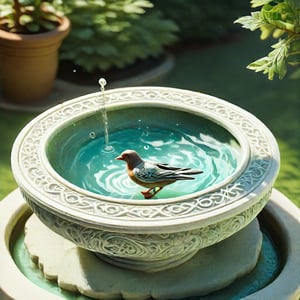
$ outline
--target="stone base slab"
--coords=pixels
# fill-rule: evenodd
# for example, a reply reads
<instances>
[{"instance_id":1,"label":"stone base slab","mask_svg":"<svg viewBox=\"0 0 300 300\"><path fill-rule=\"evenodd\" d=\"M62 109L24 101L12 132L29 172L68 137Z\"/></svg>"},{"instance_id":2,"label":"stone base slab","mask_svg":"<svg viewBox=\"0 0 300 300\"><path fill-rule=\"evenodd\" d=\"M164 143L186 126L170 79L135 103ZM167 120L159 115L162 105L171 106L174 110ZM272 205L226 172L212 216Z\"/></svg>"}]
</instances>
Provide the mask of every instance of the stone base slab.
<instances>
[{"instance_id":1,"label":"stone base slab","mask_svg":"<svg viewBox=\"0 0 300 300\"><path fill-rule=\"evenodd\" d=\"M98 258L94 253L78 247L71 242L50 230L33 214L27 221L25 227L25 244L32 258L43 271L46 278L57 281L58 285L64 289L77 292L96 299L125 299L129 300L138 299L172 299L203 295L227 286L237 278L251 271L256 266L262 243L262 235L259 228L259 224L256 219L245 228L226 240L207 248L200 250L192 259L178 267L154 273L149 273L117 267Z\"/></svg>"}]
</instances>

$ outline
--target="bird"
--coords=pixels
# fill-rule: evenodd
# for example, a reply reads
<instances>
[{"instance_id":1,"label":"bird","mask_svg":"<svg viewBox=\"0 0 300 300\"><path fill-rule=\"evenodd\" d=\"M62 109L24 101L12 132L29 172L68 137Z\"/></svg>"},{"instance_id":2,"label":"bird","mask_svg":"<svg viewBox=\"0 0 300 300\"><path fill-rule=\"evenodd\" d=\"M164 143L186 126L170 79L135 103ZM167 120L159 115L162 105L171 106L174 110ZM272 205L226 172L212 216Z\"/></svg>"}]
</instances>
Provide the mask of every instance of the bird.
<instances>
[{"instance_id":1,"label":"bird","mask_svg":"<svg viewBox=\"0 0 300 300\"><path fill-rule=\"evenodd\" d=\"M130 179L139 185L149 189L141 192L145 199L150 199L154 197L158 192L162 190L164 186L171 184L179 180L192 180L196 178L189 176L203 173L203 171L189 168L183 168L171 166L167 164L147 161L143 160L136 151L127 149L123 152L115 159L125 161L127 164L127 173Z\"/></svg>"}]
</instances>

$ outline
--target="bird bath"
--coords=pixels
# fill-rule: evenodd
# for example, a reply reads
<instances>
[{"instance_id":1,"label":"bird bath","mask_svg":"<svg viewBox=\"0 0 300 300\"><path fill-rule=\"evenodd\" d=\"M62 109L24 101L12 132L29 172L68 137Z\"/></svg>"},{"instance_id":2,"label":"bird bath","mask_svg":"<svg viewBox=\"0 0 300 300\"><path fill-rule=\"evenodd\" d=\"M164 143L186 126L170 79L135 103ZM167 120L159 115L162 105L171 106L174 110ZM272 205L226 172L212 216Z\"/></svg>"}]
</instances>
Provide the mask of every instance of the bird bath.
<instances>
[{"instance_id":1,"label":"bird bath","mask_svg":"<svg viewBox=\"0 0 300 300\"><path fill-rule=\"evenodd\" d=\"M106 92L106 107L109 118L111 151L105 151L104 131L99 112L99 93L91 94L63 103L44 112L26 126L15 141L12 153L12 169L22 194L37 217L62 239L67 239L79 247L93 252L115 270L125 272L125 277L133 272L140 272L155 277L164 272L186 267L189 262L198 258L211 245L227 243L229 237L248 236L249 230L255 232L252 259L242 271L237 265L231 277L226 274L210 290L219 289L238 277L250 271L257 263L262 239L255 220L268 201L279 169L279 153L276 141L270 131L256 118L244 110L227 102L204 94L171 88L149 87L113 89ZM185 167L195 167L205 170L196 181L175 183L150 200L145 200L139 195L140 187L128 184L124 166L112 159L127 148L134 148L150 159ZM127 298L147 298L147 294L130 294ZM192 287L183 294L189 296L194 295L196 288ZM103 290L94 297L106 294ZM28 228L35 227L29 222ZM28 234L30 242L33 235Z\"/></svg>"}]
</instances>

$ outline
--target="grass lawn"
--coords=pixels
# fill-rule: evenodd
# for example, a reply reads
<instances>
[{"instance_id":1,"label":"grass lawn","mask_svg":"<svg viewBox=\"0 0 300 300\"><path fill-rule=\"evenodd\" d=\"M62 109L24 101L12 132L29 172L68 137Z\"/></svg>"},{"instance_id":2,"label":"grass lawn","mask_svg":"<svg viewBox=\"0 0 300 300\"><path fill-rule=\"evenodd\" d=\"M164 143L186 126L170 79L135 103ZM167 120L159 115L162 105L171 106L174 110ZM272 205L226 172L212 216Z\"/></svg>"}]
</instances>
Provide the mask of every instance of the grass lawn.
<instances>
[{"instance_id":1,"label":"grass lawn","mask_svg":"<svg viewBox=\"0 0 300 300\"><path fill-rule=\"evenodd\" d=\"M257 34L247 32L240 37L231 41L212 45L201 46L197 45L181 47L175 51L176 63L175 67L167 76L152 83L154 85L169 86L203 92L226 100L238 105L254 114L270 128L278 141L281 153L281 170L275 186L300 207L300 87L299 80L292 80L288 79L268 81L266 77L248 70L245 67L248 63L265 55L269 50L270 42L261 42ZM1 136L0 151L1 155L0 162L0 200L16 187L10 168L10 153L13 141L21 128L37 114L35 113L25 113L8 111L0 109L0 128Z\"/></svg>"}]
</instances>

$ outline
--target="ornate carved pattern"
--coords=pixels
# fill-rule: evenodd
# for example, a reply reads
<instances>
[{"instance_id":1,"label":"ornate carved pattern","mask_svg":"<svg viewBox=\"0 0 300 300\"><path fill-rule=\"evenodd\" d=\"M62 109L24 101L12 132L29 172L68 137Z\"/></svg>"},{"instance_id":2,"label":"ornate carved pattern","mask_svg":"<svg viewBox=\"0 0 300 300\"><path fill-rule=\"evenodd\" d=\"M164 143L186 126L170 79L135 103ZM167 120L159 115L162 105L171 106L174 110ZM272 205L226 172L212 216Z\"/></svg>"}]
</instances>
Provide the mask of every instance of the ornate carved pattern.
<instances>
[{"instance_id":1,"label":"ornate carved pattern","mask_svg":"<svg viewBox=\"0 0 300 300\"><path fill-rule=\"evenodd\" d=\"M232 217L210 225L193 230L162 234L130 234L114 232L110 232L87 227L67 220L44 209L37 205L33 199L25 193L24 195L27 201L42 222L57 233L67 238L79 246L108 256L133 259L137 260L147 259L148 262L185 256L189 253L196 253L198 250L214 244L230 236L243 228L251 222L263 208L269 199L272 190L268 190L259 200L257 203L244 211Z\"/></svg>"},{"instance_id":2,"label":"ornate carved pattern","mask_svg":"<svg viewBox=\"0 0 300 300\"><path fill-rule=\"evenodd\" d=\"M173 105L188 105L190 109L200 110L212 114L220 119L230 123L232 127L237 128L245 136L249 143L251 155L248 165L242 174L234 181L213 192L179 202L154 203L150 205L139 205L135 202L111 201L91 197L77 192L60 182L49 173L42 163L40 146L43 137L55 127L72 117L79 116L83 113L96 111L100 106L101 100L98 93L76 99L62 104L43 114L28 127L19 146L18 155L19 166L24 182L38 192L39 197L32 201L32 203L48 203L52 207L59 207L58 211L66 209L73 212L73 219L78 213L87 220L90 216L115 220L127 222L133 220L149 221L172 220L179 220L188 217L198 216L226 206L230 211L230 205L242 199L264 183L270 188L277 174L278 166L273 157L277 150L273 137L263 124L247 112L237 107L219 99L198 93L175 89L143 87L144 88L130 88L107 91L106 100L108 105L139 103L161 103ZM273 172L273 179L268 175ZM23 182L19 182L21 187Z\"/></svg>"}]
</instances>

